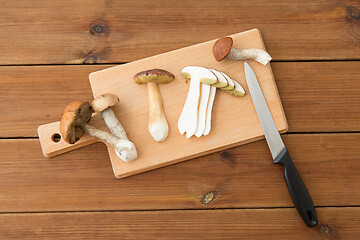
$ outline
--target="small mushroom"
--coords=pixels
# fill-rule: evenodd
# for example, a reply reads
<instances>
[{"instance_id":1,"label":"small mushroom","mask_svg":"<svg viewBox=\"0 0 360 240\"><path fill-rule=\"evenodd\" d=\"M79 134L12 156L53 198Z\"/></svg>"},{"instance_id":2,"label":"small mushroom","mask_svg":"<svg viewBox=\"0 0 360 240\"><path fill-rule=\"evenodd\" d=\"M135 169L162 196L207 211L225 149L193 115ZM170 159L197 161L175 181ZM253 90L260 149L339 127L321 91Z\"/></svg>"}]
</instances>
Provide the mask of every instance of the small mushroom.
<instances>
[{"instance_id":1,"label":"small mushroom","mask_svg":"<svg viewBox=\"0 0 360 240\"><path fill-rule=\"evenodd\" d=\"M140 72L135 75L134 78L135 83L142 84L146 83L148 87L149 103L149 126L148 124L149 131L152 137L158 142L164 141L168 135L169 128L164 111L163 106L161 94L157 84L162 84L171 82L175 77L173 74L165 70L159 69L151 69L144 71Z\"/></svg>"},{"instance_id":2,"label":"small mushroom","mask_svg":"<svg viewBox=\"0 0 360 240\"><path fill-rule=\"evenodd\" d=\"M225 57L232 60L241 60L239 61L248 60L255 60L264 65L266 65L272 59L271 57L266 51L258 49L237 49L232 47L233 45L233 39L230 37L224 37L219 39L214 43L213 48L213 54L216 60L219 61L223 60Z\"/></svg>"},{"instance_id":3,"label":"small mushroom","mask_svg":"<svg viewBox=\"0 0 360 240\"><path fill-rule=\"evenodd\" d=\"M118 97L116 95L112 94L103 94L98 97L92 101L91 106L94 112L101 112L103 118L107 126L112 134L122 139L124 139L128 140L128 138L125 131L123 127L115 115L111 107L118 103L119 101Z\"/></svg>"},{"instance_id":4,"label":"small mushroom","mask_svg":"<svg viewBox=\"0 0 360 240\"><path fill-rule=\"evenodd\" d=\"M69 143L73 144L79 140L83 135L84 131L90 135L99 139L107 143L113 147L119 152L126 150L131 151L134 146L131 142L127 140L121 139L107 132L98 129L87 123L91 118L93 112L89 103L87 102L77 101L68 105L65 109L60 122L60 132L64 140Z\"/></svg>"},{"instance_id":5,"label":"small mushroom","mask_svg":"<svg viewBox=\"0 0 360 240\"><path fill-rule=\"evenodd\" d=\"M129 140L125 131L125 130L117 118L113 111L111 107L120 102L117 96L113 94L103 94L98 97L92 101L91 106L94 112L101 112L103 118L108 128L112 134L121 139ZM131 142L132 145L134 145L131 149L131 151L125 150L119 152L116 148L115 151L119 158L127 162L128 162L137 158L137 154L136 150L135 145Z\"/></svg>"}]
</instances>

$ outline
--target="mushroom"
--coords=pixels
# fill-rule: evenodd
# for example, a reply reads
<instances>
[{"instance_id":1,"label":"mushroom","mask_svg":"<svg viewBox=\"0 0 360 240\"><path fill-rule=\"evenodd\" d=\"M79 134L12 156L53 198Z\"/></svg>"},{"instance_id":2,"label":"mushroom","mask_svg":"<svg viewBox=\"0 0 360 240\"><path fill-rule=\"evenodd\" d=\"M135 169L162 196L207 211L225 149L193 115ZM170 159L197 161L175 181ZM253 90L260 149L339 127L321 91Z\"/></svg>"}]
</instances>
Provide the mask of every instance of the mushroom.
<instances>
[{"instance_id":1,"label":"mushroom","mask_svg":"<svg viewBox=\"0 0 360 240\"><path fill-rule=\"evenodd\" d=\"M226 74L222 72L219 72L220 74L224 76L224 77L227 81L228 82L228 86L221 88L223 90L231 90L235 89L235 84L233 80Z\"/></svg>"},{"instance_id":2,"label":"mushroom","mask_svg":"<svg viewBox=\"0 0 360 240\"><path fill-rule=\"evenodd\" d=\"M223 74L222 75L219 71L212 69L208 69L211 71L212 71L217 78L218 82L212 85L213 86L217 88L222 88L228 86L228 82L226 78L225 78ZM205 83L204 81L203 83Z\"/></svg>"},{"instance_id":3,"label":"mushroom","mask_svg":"<svg viewBox=\"0 0 360 240\"><path fill-rule=\"evenodd\" d=\"M234 83L235 84L235 88L231 90L224 90L228 93L235 96L244 96L245 94L245 92L241 85L236 81L232 79L231 79Z\"/></svg>"},{"instance_id":4,"label":"mushroom","mask_svg":"<svg viewBox=\"0 0 360 240\"><path fill-rule=\"evenodd\" d=\"M230 59L233 60L255 60L264 65L265 65L272 59L271 57L266 51L258 49L237 49L232 47L233 43L233 39L230 37L224 37L219 39L214 43L213 48L213 54L216 60L219 61L223 60L225 57Z\"/></svg>"},{"instance_id":5,"label":"mushroom","mask_svg":"<svg viewBox=\"0 0 360 240\"><path fill-rule=\"evenodd\" d=\"M198 125L195 134L196 137L200 137L204 133L205 129L207 112L207 108L209 101L211 86L203 83L201 83L201 93L199 106L198 111Z\"/></svg>"},{"instance_id":6,"label":"mushroom","mask_svg":"<svg viewBox=\"0 0 360 240\"><path fill-rule=\"evenodd\" d=\"M207 106L206 115L206 120L205 127L203 135L205 136L209 134L211 129L211 124L212 110L215 97L216 91L216 87L212 85L211 88L210 92L209 101Z\"/></svg>"},{"instance_id":7,"label":"mushroom","mask_svg":"<svg viewBox=\"0 0 360 240\"><path fill-rule=\"evenodd\" d=\"M135 147L131 142L127 140L121 139L107 132L98 129L87 123L91 118L93 112L89 103L87 102L77 101L68 105L65 109L60 122L60 132L64 140L69 143L73 144L79 140L82 136L85 131L90 135L99 139L107 143L113 147L119 152L123 150L130 150Z\"/></svg>"},{"instance_id":8,"label":"mushroom","mask_svg":"<svg viewBox=\"0 0 360 240\"><path fill-rule=\"evenodd\" d=\"M211 85L219 88L232 95L237 96L244 96L245 94L245 92L241 85L236 81L228 76L228 75L224 73L213 69L208 69L214 73L218 80L218 83ZM201 80L202 83L206 83L205 82ZM225 83L227 84L229 85L225 85Z\"/></svg>"},{"instance_id":9,"label":"mushroom","mask_svg":"<svg viewBox=\"0 0 360 240\"><path fill-rule=\"evenodd\" d=\"M183 76L188 79L191 79L188 93L187 98L185 103L180 117L178 121L178 128L180 133L183 134L186 132L186 137L189 138L195 134L196 134L198 128L201 128L198 132L197 136L199 136L204 132L206 121L205 122L206 116L207 105L209 100L210 94L210 87L205 84L201 84L202 81L211 82L218 82L216 76L208 69L203 67L195 66L188 66L183 68L182 73Z\"/></svg>"},{"instance_id":10,"label":"mushroom","mask_svg":"<svg viewBox=\"0 0 360 240\"><path fill-rule=\"evenodd\" d=\"M116 95L110 93L101 95L92 101L91 107L94 112L100 112L108 128L113 135L121 139L129 140L125 131L125 130L117 118L113 111L111 107L120 101ZM133 146L131 149L127 149L120 152L115 148L115 151L119 158L127 162L131 161L137 158L137 152L134 144L131 142Z\"/></svg>"},{"instance_id":11,"label":"mushroom","mask_svg":"<svg viewBox=\"0 0 360 240\"><path fill-rule=\"evenodd\" d=\"M162 84L171 82L175 77L173 74L165 70L159 69L151 69L144 71L140 72L135 75L134 78L135 83L142 84L146 83L148 87L149 103L149 126L148 124L149 131L152 137L158 142L164 141L168 137L169 128L164 111L163 106L162 99L159 88L158 89L158 84Z\"/></svg>"}]
</instances>

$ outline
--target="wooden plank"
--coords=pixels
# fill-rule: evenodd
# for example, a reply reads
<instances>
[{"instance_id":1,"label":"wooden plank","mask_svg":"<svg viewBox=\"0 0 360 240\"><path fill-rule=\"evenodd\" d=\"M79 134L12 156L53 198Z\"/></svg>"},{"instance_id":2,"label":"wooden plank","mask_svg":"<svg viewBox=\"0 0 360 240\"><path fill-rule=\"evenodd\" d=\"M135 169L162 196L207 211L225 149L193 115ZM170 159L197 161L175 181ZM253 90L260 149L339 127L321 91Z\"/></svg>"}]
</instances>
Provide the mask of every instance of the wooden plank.
<instances>
[{"instance_id":1,"label":"wooden plank","mask_svg":"<svg viewBox=\"0 0 360 240\"><path fill-rule=\"evenodd\" d=\"M0 212L57 211L120 210L159 209L228 208L267 207L289 207L293 206L283 178L282 166L273 165L269 150L264 140L249 144L145 173L118 180L114 178L105 145L99 143L49 159L42 157L39 141L35 139L14 139L12 140L0 140L1 157L0 162ZM285 135L284 140L316 206L349 206L360 205L360 192L354 189L360 189L360 178L358 172L360 165L360 133L354 134L305 134Z\"/></svg>"},{"instance_id":2,"label":"wooden plank","mask_svg":"<svg viewBox=\"0 0 360 240\"><path fill-rule=\"evenodd\" d=\"M321 239L341 239L354 240L359 238L360 232L358 225L360 214L360 208L356 207L349 208L317 208L320 224L312 228L306 227L293 208L287 209L241 209L219 210L172 211L111 212L53 213L43 214L39 213L25 214L0 214L0 239L66 239L70 238L83 239L199 239L265 239Z\"/></svg>"},{"instance_id":3,"label":"wooden plank","mask_svg":"<svg viewBox=\"0 0 360 240\"><path fill-rule=\"evenodd\" d=\"M3 36L0 40L0 65L17 64L89 63L99 62L106 63L127 62L231 34L255 28L259 28L263 32L267 48L275 60L342 59L360 59L358 43L360 36L359 12L360 3L355 0L314 1L310 0L290 2L290 4L280 0L272 1L260 0L255 3L251 0L243 1L195 1L149 1L90 1L74 0L49 2L42 0L1 1L0 18L0 29Z\"/></svg>"},{"instance_id":4,"label":"wooden plank","mask_svg":"<svg viewBox=\"0 0 360 240\"><path fill-rule=\"evenodd\" d=\"M122 161L115 152L114 148L109 146L109 153L114 173L117 178L122 178L169 165L221 150L251 142L263 138L263 131L260 125L246 82L243 64L239 66L238 62L225 59L218 63L213 57L212 50L215 40L211 41L122 65L91 73L89 76L92 90L94 96L111 93L119 97L121 102L112 108L124 127L129 138L137 147L137 159L129 163ZM212 112L211 131L208 136L187 138L179 134L178 121L189 91L189 86L185 84L185 79L181 74L182 69L187 66L204 66L224 72L244 86L246 94L241 98L232 96L224 91L218 90L216 94L216 99ZM137 73L146 70L155 68L165 69L175 75L175 80L166 84L159 84L165 113L169 129L168 137L162 144L157 144L150 134L148 126L149 114L148 86L134 83L133 76ZM288 127L271 68L269 64L264 66L253 61L248 61L255 72L263 93L278 129L282 133L287 131ZM41 125L38 130L41 145L45 156L54 156L78 147L74 144L69 144L64 141L54 142L51 137L58 132L60 123ZM260 32L256 29L248 31L232 35L235 47L247 46L247 48L264 48ZM107 129L103 119L100 117L92 119L90 124L96 126L102 126L102 129ZM87 138L90 143L94 143L94 138ZM78 146L83 146L86 142L80 141ZM199 90L201 84L198 79ZM190 57L196 55L196 59Z\"/></svg>"},{"instance_id":5,"label":"wooden plank","mask_svg":"<svg viewBox=\"0 0 360 240\"><path fill-rule=\"evenodd\" d=\"M355 79L360 79L360 62L331 62L327 63L319 62L307 63L276 63L272 64L277 85L289 125L289 132L322 132L345 131L360 131L360 110L360 95L357 90L360 89L360 81Z\"/></svg>"},{"instance_id":6,"label":"wooden plank","mask_svg":"<svg viewBox=\"0 0 360 240\"><path fill-rule=\"evenodd\" d=\"M41 124L60 120L64 107L76 99L77 100L91 101L93 99L88 77L89 73L93 71L105 68L104 66L41 66L21 67L16 66L12 67L0 67L0 100L0 109L4 112L0 116L0 137L22 137L37 136L36 129Z\"/></svg>"},{"instance_id":7,"label":"wooden plank","mask_svg":"<svg viewBox=\"0 0 360 240\"><path fill-rule=\"evenodd\" d=\"M355 110L360 108L360 95L358 91L360 87L360 82L355 80L360 78L360 62L295 62L287 63L271 63L274 75L289 125L289 132L307 132L360 131L360 112ZM93 98L90 88L88 76L91 72L109 67L112 65L103 65L99 66L55 66L23 67L18 66L10 67L0 67L0 108L2 112L0 116L0 137L33 137L37 136L36 130L39 125L59 121L64 108L69 103L76 100L84 100L89 101Z\"/></svg>"}]
</instances>

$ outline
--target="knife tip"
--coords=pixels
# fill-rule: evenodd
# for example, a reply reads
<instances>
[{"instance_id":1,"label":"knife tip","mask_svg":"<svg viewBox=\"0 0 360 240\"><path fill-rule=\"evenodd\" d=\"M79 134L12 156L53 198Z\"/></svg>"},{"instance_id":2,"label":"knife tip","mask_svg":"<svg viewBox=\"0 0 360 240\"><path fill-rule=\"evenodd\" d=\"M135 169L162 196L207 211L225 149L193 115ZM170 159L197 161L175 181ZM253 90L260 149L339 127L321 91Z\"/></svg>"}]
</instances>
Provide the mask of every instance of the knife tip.
<instances>
[{"instance_id":1,"label":"knife tip","mask_svg":"<svg viewBox=\"0 0 360 240\"><path fill-rule=\"evenodd\" d=\"M251 71L249 71L251 68L248 63L244 62L244 66L245 74L249 73Z\"/></svg>"}]
</instances>

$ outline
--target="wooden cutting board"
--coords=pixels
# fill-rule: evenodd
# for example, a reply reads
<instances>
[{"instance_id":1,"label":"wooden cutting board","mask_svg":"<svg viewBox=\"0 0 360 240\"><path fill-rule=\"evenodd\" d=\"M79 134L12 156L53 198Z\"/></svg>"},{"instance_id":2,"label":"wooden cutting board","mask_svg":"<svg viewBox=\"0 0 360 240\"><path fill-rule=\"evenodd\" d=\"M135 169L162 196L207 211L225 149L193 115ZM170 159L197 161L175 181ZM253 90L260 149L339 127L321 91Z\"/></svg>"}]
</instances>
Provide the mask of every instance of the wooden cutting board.
<instances>
[{"instance_id":1,"label":"wooden cutting board","mask_svg":"<svg viewBox=\"0 0 360 240\"><path fill-rule=\"evenodd\" d=\"M129 139L137 146L138 158L130 163L126 163L119 159L115 153L113 148L108 146L110 158L115 176L121 178L197 157L217 151L264 138L263 132L259 123L246 83L243 62L225 59L218 63L212 55L212 47L215 40L199 44L169 52L99 71L89 74L90 82L94 97L107 93L113 93L119 97L120 103L113 108L115 113L127 132ZM190 65L207 67L225 72L243 86L246 92L245 97L234 97L218 89L215 98L212 116L212 127L209 135L198 138L194 136L189 139L179 133L177 123L187 96L189 85L181 74L182 68ZM163 142L159 143L155 142L148 131L148 106L147 85L134 84L133 77L137 72L153 68L161 68L172 72L175 76L175 81L159 86L163 98L164 108L170 129L168 138ZM271 68L269 63L265 66L253 61L247 61L255 72L264 95L278 129L282 133L287 131L288 127ZM39 136L44 155L50 157L94 143L98 140L86 134L78 143L71 145L62 140L55 142L54 136L59 133L59 122L43 125L38 128ZM251 48L265 49L260 30L254 29L248 31L232 35L234 42L234 47L246 49ZM96 114L89 123L101 129L107 130L104 122L100 114Z\"/></svg>"}]
</instances>

